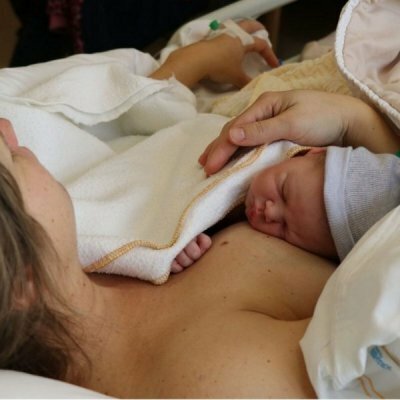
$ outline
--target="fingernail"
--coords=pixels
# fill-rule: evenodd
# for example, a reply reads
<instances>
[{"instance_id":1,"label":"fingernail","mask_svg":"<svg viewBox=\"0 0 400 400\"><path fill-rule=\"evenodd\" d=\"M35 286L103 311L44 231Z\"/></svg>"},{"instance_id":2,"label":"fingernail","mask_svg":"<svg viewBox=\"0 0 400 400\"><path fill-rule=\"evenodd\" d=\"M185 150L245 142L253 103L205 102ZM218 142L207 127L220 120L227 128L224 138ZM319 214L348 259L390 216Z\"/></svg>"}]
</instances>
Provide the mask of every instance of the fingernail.
<instances>
[{"instance_id":1,"label":"fingernail","mask_svg":"<svg viewBox=\"0 0 400 400\"><path fill-rule=\"evenodd\" d=\"M245 133L243 129L241 128L235 128L230 131L230 136L233 141L238 142L239 142L245 139Z\"/></svg>"}]
</instances>

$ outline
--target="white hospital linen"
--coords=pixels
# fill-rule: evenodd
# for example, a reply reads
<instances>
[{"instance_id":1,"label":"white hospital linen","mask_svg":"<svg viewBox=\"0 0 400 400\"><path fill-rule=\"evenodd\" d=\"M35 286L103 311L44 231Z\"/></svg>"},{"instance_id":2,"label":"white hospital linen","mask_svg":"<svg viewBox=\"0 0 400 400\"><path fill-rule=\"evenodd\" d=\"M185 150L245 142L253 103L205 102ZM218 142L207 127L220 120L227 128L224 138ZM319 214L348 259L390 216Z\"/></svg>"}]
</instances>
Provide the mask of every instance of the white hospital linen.
<instances>
[{"instance_id":1,"label":"white hospital linen","mask_svg":"<svg viewBox=\"0 0 400 400\"><path fill-rule=\"evenodd\" d=\"M107 160L71 183L67 187L73 198L77 218L80 252L83 263L90 266L87 270L123 274L160 283L168 278L171 262L189 241L224 217L233 206L242 200L255 173L269 164L275 163L283 159L292 144L288 142L279 142L268 147L260 148L231 163L219 173L207 178L203 170L197 163L197 158L204 148L219 132L226 121L224 117L208 114L201 114L196 117L160 131L130 149Z\"/></svg>"},{"instance_id":2,"label":"white hospital linen","mask_svg":"<svg viewBox=\"0 0 400 400\"><path fill-rule=\"evenodd\" d=\"M328 282L318 302L313 318L301 343L308 373L318 397L327 398L400 398L400 248L399 244L400 230L400 208L398 207L368 231L343 261ZM336 34L335 53L339 69L347 79L355 94L372 104L392 120L394 129L400 127L400 61L399 57L400 41L399 31L400 21L400 2L396 0L350 0L341 15Z\"/></svg>"},{"instance_id":3,"label":"white hospital linen","mask_svg":"<svg viewBox=\"0 0 400 400\"><path fill-rule=\"evenodd\" d=\"M120 49L91 55L82 54L50 62L25 67L0 70L0 100L19 105L29 105L41 110L61 114L74 123L90 126L120 118L122 132L126 134L149 134L161 128L196 115L196 99L190 90L172 77L168 80L156 80L146 77L159 66L158 62L149 55L133 49Z\"/></svg>"},{"instance_id":4,"label":"white hospital linen","mask_svg":"<svg viewBox=\"0 0 400 400\"><path fill-rule=\"evenodd\" d=\"M356 245L328 282L318 302L315 314L301 343L309 375L318 396L322 398L367 398L371 397L392 398L400 398L400 292L399 288L400 276L400 247L398 242L400 235L400 207L397 207L373 227Z\"/></svg>"},{"instance_id":5,"label":"white hospital linen","mask_svg":"<svg viewBox=\"0 0 400 400\"><path fill-rule=\"evenodd\" d=\"M209 114L197 114L193 94L176 80L158 81L131 73L136 70L129 63L140 62L140 52L121 50L93 56L93 64L87 55L53 62L47 65L0 71L0 85L4 90L0 97L3 115L14 123L20 143L31 147L49 170L64 183L72 198L76 215L80 258L86 270L122 274L162 284L168 278L172 261L190 240L225 216L243 198L252 176L267 164L279 162L293 144L284 142L257 149L230 163L223 171L208 178L197 162L198 157L209 142L218 135L227 118ZM156 134L131 147L121 136L126 132L144 133L137 126L150 127ZM117 153L88 131L120 139ZM34 84L29 83L34 75Z\"/></svg>"}]
</instances>

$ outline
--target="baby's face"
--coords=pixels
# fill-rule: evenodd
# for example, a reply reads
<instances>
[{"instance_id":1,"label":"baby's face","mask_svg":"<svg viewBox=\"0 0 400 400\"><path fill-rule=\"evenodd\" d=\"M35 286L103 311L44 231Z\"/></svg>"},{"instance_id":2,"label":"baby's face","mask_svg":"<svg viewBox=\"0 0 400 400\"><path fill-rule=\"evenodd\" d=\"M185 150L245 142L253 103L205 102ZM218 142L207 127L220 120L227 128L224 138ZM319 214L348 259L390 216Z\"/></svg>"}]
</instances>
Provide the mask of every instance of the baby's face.
<instances>
[{"instance_id":1,"label":"baby's face","mask_svg":"<svg viewBox=\"0 0 400 400\"><path fill-rule=\"evenodd\" d=\"M305 155L286 160L274 166L265 169L255 176L252 182L245 201L246 215L252 227L269 235L281 238L290 243L307 250L326 257L335 257L337 253L334 244L330 231L325 210L323 190L324 186L324 175L325 153L314 153L310 152Z\"/></svg>"}]
</instances>

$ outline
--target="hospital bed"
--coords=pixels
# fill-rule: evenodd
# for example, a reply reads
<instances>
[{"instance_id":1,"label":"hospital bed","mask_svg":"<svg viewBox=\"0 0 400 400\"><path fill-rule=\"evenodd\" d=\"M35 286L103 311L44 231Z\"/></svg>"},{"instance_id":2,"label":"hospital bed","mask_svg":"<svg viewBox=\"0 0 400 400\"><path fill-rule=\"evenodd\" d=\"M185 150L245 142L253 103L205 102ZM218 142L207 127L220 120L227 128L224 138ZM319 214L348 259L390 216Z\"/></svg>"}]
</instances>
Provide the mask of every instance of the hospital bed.
<instances>
[{"instance_id":1,"label":"hospital bed","mask_svg":"<svg viewBox=\"0 0 400 400\"><path fill-rule=\"evenodd\" d=\"M76 386L48 379L11 371L0 371L0 396L7 398L23 397L36 398L98 398L105 397L98 393L92 392ZM378 283L386 282L380 268L374 268L376 264L386 257L388 261L388 268L396 269L396 255L389 260L387 256L393 248L398 247L397 242L393 244L393 233L398 239L400 223L393 224L393 221L400 221L400 211L396 209L389 217L393 219L386 219L366 237L362 244L354 254L354 263L369 262L369 271L372 275L372 281L377 283L374 288L370 288L370 294L380 291ZM205 18L224 20L228 18L255 17L289 3L291 0L242 0L208 14ZM390 365L383 363L383 357L377 349L368 359L370 369L372 368L371 374L376 372L373 368L378 368L382 365L386 365L385 373L389 371L389 365L391 374L397 374L397 382L400 375L398 365L393 361ZM353 298L362 297L363 291L357 291L355 280L345 287L341 275L335 274L336 280L332 280L332 284L340 287L342 292L346 290L350 291ZM376 105L384 112L391 107L387 113L395 121L400 121L399 110L384 101L384 97L381 92ZM338 354L346 356L346 345L353 338L346 338L346 329L343 329L341 348L336 348ZM395 334L398 325L395 313L392 313L390 321L393 335ZM326 298L321 304L322 309L320 313L324 314L332 306ZM375 93L371 94L360 84L361 90L373 100L379 96ZM351 371L361 368L357 355L353 355L353 364L357 365ZM360 283L367 276L360 271L353 271L357 276ZM344 392L344 396L353 397L355 392L350 385L347 392ZM320 343L321 351L324 356L328 346L325 342ZM312 348L313 342L309 336L304 345ZM351 77L352 72L342 65L344 73ZM353 312L352 318L358 315L358 310L346 308ZM370 384L367 378L363 384L366 388ZM359 3L355 0L350 3L354 7ZM373 398L377 393L370 390L369 392ZM395 352L397 346L392 346L389 350ZM333 382L337 385L344 384L347 382ZM398 282L398 274L392 280ZM339 41L338 50L344 41ZM371 253L370 248L374 248L375 252ZM400 301L394 301L394 304L400 304ZM366 353L364 347L360 353ZM321 329L316 324L314 329ZM351 264L351 257L347 264ZM343 20L348 22L349 18ZM333 290L331 286L327 289ZM353 82L357 83L354 77ZM307 63L307 67L312 65ZM394 296L400 297L394 293ZM377 361L375 365L373 360Z\"/></svg>"}]
</instances>

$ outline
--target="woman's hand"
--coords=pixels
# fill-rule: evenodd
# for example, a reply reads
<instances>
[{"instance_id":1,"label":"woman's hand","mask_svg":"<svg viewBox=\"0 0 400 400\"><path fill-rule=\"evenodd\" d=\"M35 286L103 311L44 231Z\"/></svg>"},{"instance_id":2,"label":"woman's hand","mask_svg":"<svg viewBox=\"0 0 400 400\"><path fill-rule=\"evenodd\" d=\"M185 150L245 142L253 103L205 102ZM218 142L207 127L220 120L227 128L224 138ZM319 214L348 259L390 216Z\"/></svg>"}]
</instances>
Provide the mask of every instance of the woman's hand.
<instances>
[{"instance_id":1,"label":"woman's hand","mask_svg":"<svg viewBox=\"0 0 400 400\"><path fill-rule=\"evenodd\" d=\"M340 143L346 128L345 122L341 113L340 101L344 101L345 96L335 96L323 92L309 91L290 91L286 92L267 92L261 95L254 104L237 117L224 126L219 136L212 142L208 146L198 160L209 176L218 171L223 167L239 146L252 146L271 143L278 140L285 139L304 145L322 146L334 143Z\"/></svg>"},{"instance_id":2,"label":"woman's hand","mask_svg":"<svg viewBox=\"0 0 400 400\"><path fill-rule=\"evenodd\" d=\"M203 48L205 52L202 56L203 60L208 60L206 78L218 83L230 83L240 88L246 85L251 79L243 70L242 63L246 54L252 52L259 53L262 58L272 67L279 67L279 61L272 49L266 41L253 36L253 43L244 47L239 38L230 36L226 34L222 34L210 40L205 41L206 46ZM245 31L250 34L265 28L261 23L255 20L243 20L237 24Z\"/></svg>"},{"instance_id":3,"label":"woman's hand","mask_svg":"<svg viewBox=\"0 0 400 400\"><path fill-rule=\"evenodd\" d=\"M240 115L225 125L218 138L211 142L200 157L199 162L204 168L207 175L215 173L223 167L239 146L253 146L270 143L278 140L285 139L304 145L316 146L337 145L350 145L354 146L363 145L372 151L379 152L392 150L399 145L399 141L379 114L369 106L360 100L352 97L324 92L314 91L297 90L284 92L267 92L260 96L257 101Z\"/></svg>"},{"instance_id":4,"label":"woman's hand","mask_svg":"<svg viewBox=\"0 0 400 400\"><path fill-rule=\"evenodd\" d=\"M222 34L210 40L204 40L179 49L172 52L163 65L150 76L155 79L166 79L173 75L181 82L190 88L201 80L206 78L218 83L230 83L240 88L247 84L251 79L244 71L242 65L243 60L246 54L250 52L256 52L260 54L270 66L275 67L279 65L279 61L267 42L254 36L254 42L246 46L243 45L239 38L230 36L226 34ZM254 20L245 20L238 23L247 33L252 33L264 28L262 24Z\"/></svg>"},{"instance_id":5,"label":"woman's hand","mask_svg":"<svg viewBox=\"0 0 400 400\"><path fill-rule=\"evenodd\" d=\"M261 95L254 104L237 117L224 126L219 136L209 144L199 159L199 163L203 166L207 175L211 175L220 170L228 161L239 146L254 146L271 143L278 140L285 139L302 145L315 146L341 145L354 147L363 146L375 153L396 153L400 148L400 137L394 133L392 128L378 112L366 103L354 97L324 92L308 90L294 90L286 92L268 92Z\"/></svg>"}]
</instances>

